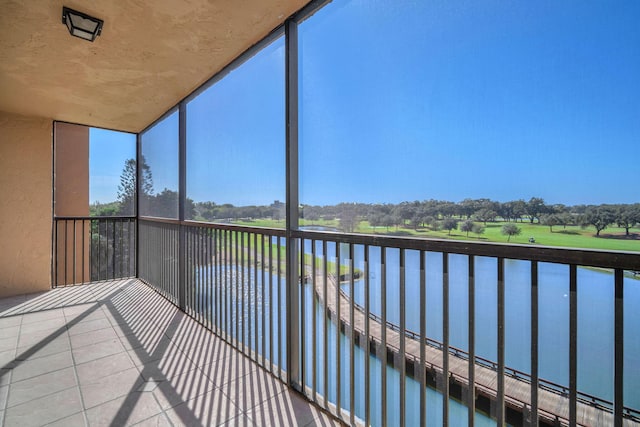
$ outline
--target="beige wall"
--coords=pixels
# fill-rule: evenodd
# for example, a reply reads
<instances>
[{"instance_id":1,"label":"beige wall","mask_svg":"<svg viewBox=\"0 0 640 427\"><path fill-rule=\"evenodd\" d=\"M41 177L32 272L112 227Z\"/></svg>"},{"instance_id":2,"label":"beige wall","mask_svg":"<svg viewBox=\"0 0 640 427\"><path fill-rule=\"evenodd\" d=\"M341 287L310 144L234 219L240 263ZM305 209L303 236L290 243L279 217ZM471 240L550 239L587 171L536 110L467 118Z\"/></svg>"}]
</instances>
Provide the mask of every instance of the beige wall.
<instances>
[{"instance_id":1,"label":"beige wall","mask_svg":"<svg viewBox=\"0 0 640 427\"><path fill-rule=\"evenodd\" d=\"M50 289L51 281L52 220L52 120L20 116L0 112L0 297L28 293Z\"/></svg>"},{"instance_id":2,"label":"beige wall","mask_svg":"<svg viewBox=\"0 0 640 427\"><path fill-rule=\"evenodd\" d=\"M56 217L89 216L89 126L57 122L54 125L54 191L54 211ZM57 242L56 253L54 260L54 280L57 286L90 281L89 258L90 223L86 221L70 221L58 222L55 232Z\"/></svg>"},{"instance_id":3,"label":"beige wall","mask_svg":"<svg viewBox=\"0 0 640 427\"><path fill-rule=\"evenodd\" d=\"M81 125L57 122L54 126L55 144L55 182L55 195L54 212L57 217L72 216L89 216L89 127Z\"/></svg>"}]
</instances>

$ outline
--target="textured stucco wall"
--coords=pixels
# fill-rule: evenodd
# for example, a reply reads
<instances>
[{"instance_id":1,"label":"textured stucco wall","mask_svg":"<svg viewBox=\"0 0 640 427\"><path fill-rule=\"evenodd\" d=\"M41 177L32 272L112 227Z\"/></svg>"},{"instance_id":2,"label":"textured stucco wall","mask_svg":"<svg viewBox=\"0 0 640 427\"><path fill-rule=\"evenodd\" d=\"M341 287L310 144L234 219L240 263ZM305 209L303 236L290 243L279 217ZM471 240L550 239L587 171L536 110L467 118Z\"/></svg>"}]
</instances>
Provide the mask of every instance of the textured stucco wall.
<instances>
[{"instance_id":1,"label":"textured stucco wall","mask_svg":"<svg viewBox=\"0 0 640 427\"><path fill-rule=\"evenodd\" d=\"M64 216L89 216L89 127L81 125L57 122L54 126L55 142L55 178L54 182L55 190L54 212L57 217Z\"/></svg>"},{"instance_id":2,"label":"textured stucco wall","mask_svg":"<svg viewBox=\"0 0 640 427\"><path fill-rule=\"evenodd\" d=\"M143 129L244 51L280 25L287 17L306 4L309 0L154 0L98 1L62 0L1 0L0 17L0 111L37 117L50 117L62 121L135 132ZM103 33L92 43L71 36L61 21L61 13L64 5L104 20Z\"/></svg>"},{"instance_id":3,"label":"textured stucco wall","mask_svg":"<svg viewBox=\"0 0 640 427\"><path fill-rule=\"evenodd\" d=\"M0 297L29 293L50 289L51 276L52 196L52 121L47 119L18 116L0 112Z\"/></svg>"},{"instance_id":4,"label":"textured stucco wall","mask_svg":"<svg viewBox=\"0 0 640 427\"><path fill-rule=\"evenodd\" d=\"M89 216L89 126L57 122L54 125L54 212L56 217L73 216ZM54 257L54 282L58 285L62 285L81 282L89 279L89 254L90 228L88 223L76 223L75 230L73 222L58 222L56 231L57 239L56 255Z\"/></svg>"}]
</instances>

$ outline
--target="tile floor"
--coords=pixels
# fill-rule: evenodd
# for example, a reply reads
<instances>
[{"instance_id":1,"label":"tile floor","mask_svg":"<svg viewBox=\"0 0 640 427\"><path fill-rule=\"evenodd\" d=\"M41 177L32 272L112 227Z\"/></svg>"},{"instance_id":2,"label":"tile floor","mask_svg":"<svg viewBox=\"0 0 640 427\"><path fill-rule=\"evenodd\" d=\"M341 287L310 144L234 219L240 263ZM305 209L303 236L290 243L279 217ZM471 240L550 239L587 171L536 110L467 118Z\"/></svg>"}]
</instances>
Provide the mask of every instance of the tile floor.
<instances>
[{"instance_id":1,"label":"tile floor","mask_svg":"<svg viewBox=\"0 0 640 427\"><path fill-rule=\"evenodd\" d=\"M320 411L250 360L210 333L137 279L55 289L41 294L0 299L0 424L7 426L156 426L241 425L272 426L295 425L340 425L334 419Z\"/></svg>"}]
</instances>

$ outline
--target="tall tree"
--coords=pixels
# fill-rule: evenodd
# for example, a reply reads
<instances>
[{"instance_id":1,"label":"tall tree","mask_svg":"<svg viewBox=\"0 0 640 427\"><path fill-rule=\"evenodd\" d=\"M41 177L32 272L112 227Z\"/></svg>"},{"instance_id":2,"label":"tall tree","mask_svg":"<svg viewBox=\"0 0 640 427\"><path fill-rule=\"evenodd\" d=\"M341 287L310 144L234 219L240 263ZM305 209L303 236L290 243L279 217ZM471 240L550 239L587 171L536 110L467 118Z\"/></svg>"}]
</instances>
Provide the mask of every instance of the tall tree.
<instances>
[{"instance_id":1,"label":"tall tree","mask_svg":"<svg viewBox=\"0 0 640 427\"><path fill-rule=\"evenodd\" d=\"M407 221L410 221L414 216L416 212L416 206L409 202L403 202L398 204L394 210L394 214L396 217L399 224L404 227Z\"/></svg>"},{"instance_id":2,"label":"tall tree","mask_svg":"<svg viewBox=\"0 0 640 427\"><path fill-rule=\"evenodd\" d=\"M135 211L136 183L137 184L136 159L126 159L120 178L120 183L118 186L117 198L120 203L119 215L133 215ZM153 195L153 182L151 170L144 157L142 155L140 164L141 172L140 197L146 199Z\"/></svg>"},{"instance_id":3,"label":"tall tree","mask_svg":"<svg viewBox=\"0 0 640 427\"><path fill-rule=\"evenodd\" d=\"M508 236L508 242L512 236L516 236L521 234L521 228L517 226L514 224L506 224L502 226L501 230L501 234Z\"/></svg>"},{"instance_id":4,"label":"tall tree","mask_svg":"<svg viewBox=\"0 0 640 427\"><path fill-rule=\"evenodd\" d=\"M600 237L599 236L601 231L611 224L615 222L615 214L613 210L608 206L604 205L597 206L588 208L584 215L583 222L583 226L592 225L596 228L596 236Z\"/></svg>"},{"instance_id":5,"label":"tall tree","mask_svg":"<svg viewBox=\"0 0 640 427\"><path fill-rule=\"evenodd\" d=\"M370 212L367 216L367 218L371 227L375 228L383 225L383 220L384 214L379 212Z\"/></svg>"},{"instance_id":6,"label":"tall tree","mask_svg":"<svg viewBox=\"0 0 640 427\"><path fill-rule=\"evenodd\" d=\"M468 238L469 232L473 231L474 223L474 222L470 220L466 220L460 225L460 229L462 232L466 232L466 235Z\"/></svg>"},{"instance_id":7,"label":"tall tree","mask_svg":"<svg viewBox=\"0 0 640 427\"><path fill-rule=\"evenodd\" d=\"M457 220L453 218L445 218L442 222L442 229L446 230L448 231L448 235L451 235L451 231L455 229L457 229L458 225L458 220Z\"/></svg>"},{"instance_id":8,"label":"tall tree","mask_svg":"<svg viewBox=\"0 0 640 427\"><path fill-rule=\"evenodd\" d=\"M630 234L629 229L635 225L640 223L640 204L636 204L634 205L621 205L617 207L615 214L616 218L616 222L619 227L625 228L626 235L629 236Z\"/></svg>"},{"instance_id":9,"label":"tall tree","mask_svg":"<svg viewBox=\"0 0 640 427\"><path fill-rule=\"evenodd\" d=\"M479 205L477 201L472 199L467 198L461 201L458 205L458 212L461 217L465 217L466 219L470 219L473 213L479 209Z\"/></svg>"},{"instance_id":10,"label":"tall tree","mask_svg":"<svg viewBox=\"0 0 640 427\"><path fill-rule=\"evenodd\" d=\"M474 224L472 228L472 232L478 236L479 239L480 235L484 233L485 231L485 227L480 224Z\"/></svg>"},{"instance_id":11,"label":"tall tree","mask_svg":"<svg viewBox=\"0 0 640 427\"><path fill-rule=\"evenodd\" d=\"M124 215L130 215L134 213L136 189L136 163L135 159L127 159L125 162L120 178L120 183L118 186L117 198L120 203L119 214Z\"/></svg>"},{"instance_id":12,"label":"tall tree","mask_svg":"<svg viewBox=\"0 0 640 427\"><path fill-rule=\"evenodd\" d=\"M340 228L345 232L350 233L354 231L357 227L360 222L355 208L348 207L344 207L340 214L339 219Z\"/></svg>"},{"instance_id":13,"label":"tall tree","mask_svg":"<svg viewBox=\"0 0 640 427\"><path fill-rule=\"evenodd\" d=\"M532 197L526 204L526 213L529 218L531 223L533 224L535 219L540 219L540 215L547 212L548 210L543 199L536 197Z\"/></svg>"},{"instance_id":14,"label":"tall tree","mask_svg":"<svg viewBox=\"0 0 640 427\"><path fill-rule=\"evenodd\" d=\"M381 225L386 227L386 231L388 232L389 231L389 227L392 227L394 224L395 220L392 214L386 214L384 216L383 214L381 221L382 221Z\"/></svg>"},{"instance_id":15,"label":"tall tree","mask_svg":"<svg viewBox=\"0 0 640 427\"><path fill-rule=\"evenodd\" d=\"M515 222L517 222L519 218L522 222L522 217L526 214L527 204L528 203L521 199L519 199L515 201L508 202Z\"/></svg>"},{"instance_id":16,"label":"tall tree","mask_svg":"<svg viewBox=\"0 0 640 427\"><path fill-rule=\"evenodd\" d=\"M480 222L484 222L485 227L487 222L493 222L497 216L497 212L491 209L485 208L480 208L474 215L476 220Z\"/></svg>"},{"instance_id":17,"label":"tall tree","mask_svg":"<svg viewBox=\"0 0 640 427\"><path fill-rule=\"evenodd\" d=\"M566 212L562 213L557 215L557 216L559 223L559 225L562 225L566 230L566 226L575 223L575 219L574 215L569 212Z\"/></svg>"},{"instance_id":18,"label":"tall tree","mask_svg":"<svg viewBox=\"0 0 640 427\"><path fill-rule=\"evenodd\" d=\"M553 232L553 226L556 225L560 224L561 222L558 215L554 214L545 214L540 217L539 222L550 227L550 232Z\"/></svg>"}]
</instances>

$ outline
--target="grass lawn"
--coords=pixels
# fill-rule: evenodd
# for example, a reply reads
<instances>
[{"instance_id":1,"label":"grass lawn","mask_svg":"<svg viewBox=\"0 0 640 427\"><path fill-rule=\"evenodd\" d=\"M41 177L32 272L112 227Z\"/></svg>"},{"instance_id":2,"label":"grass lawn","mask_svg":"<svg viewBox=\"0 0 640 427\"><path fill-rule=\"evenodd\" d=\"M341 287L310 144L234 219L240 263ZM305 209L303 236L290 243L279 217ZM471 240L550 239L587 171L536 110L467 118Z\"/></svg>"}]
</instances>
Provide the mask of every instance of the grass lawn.
<instances>
[{"instance_id":1,"label":"grass lawn","mask_svg":"<svg viewBox=\"0 0 640 427\"><path fill-rule=\"evenodd\" d=\"M611 227L602 231L600 237L595 237L595 229L591 227L583 228L576 226L554 226L552 233L548 226L526 222L518 222L517 226L522 230L520 235L511 237L509 243L524 244L529 244L529 238L533 237L535 241L534 245L627 251L640 251L640 227L630 229L631 238L626 238L624 228ZM370 234L379 234L412 237L464 240L507 243L507 236L501 235L501 228L506 222L487 223L484 233L479 236L473 233L467 234L453 229L450 234L446 231L434 231L425 228L416 230L408 227L375 227L371 227L367 221L361 221L355 232ZM284 228L285 224L284 220L275 221L270 219L257 219L252 221L240 221L235 223L250 226L257 226L277 228ZM301 220L301 226L313 225L334 228L339 228L339 220L317 220L312 222Z\"/></svg>"},{"instance_id":2,"label":"grass lawn","mask_svg":"<svg viewBox=\"0 0 640 427\"><path fill-rule=\"evenodd\" d=\"M450 236L447 231L433 231L425 229L414 230L402 228L397 231L402 235L408 232L414 236L462 240L510 243L579 248L628 251L640 251L640 228L631 229L630 232L635 239L625 237L625 230L621 228L608 228L602 231L600 237L595 237L595 230L592 226L585 229L577 226L568 226L564 228L560 226L554 226L552 233L548 226L526 222L515 224L522 230L520 235L511 237L511 239L501 234L501 228L507 222L487 223L484 233L479 236L473 233L466 234L457 230L452 230ZM365 232L383 232L384 230L373 230L367 223ZM390 228L389 234L396 234L396 230ZM536 243L529 243L529 238L534 238ZM361 226L366 224L361 222Z\"/></svg>"},{"instance_id":3,"label":"grass lawn","mask_svg":"<svg viewBox=\"0 0 640 427\"><path fill-rule=\"evenodd\" d=\"M249 226L252 227L258 227L279 228L284 229L286 224L285 220L274 220L266 218L258 218L260 219L246 220L231 221L232 224Z\"/></svg>"}]
</instances>

